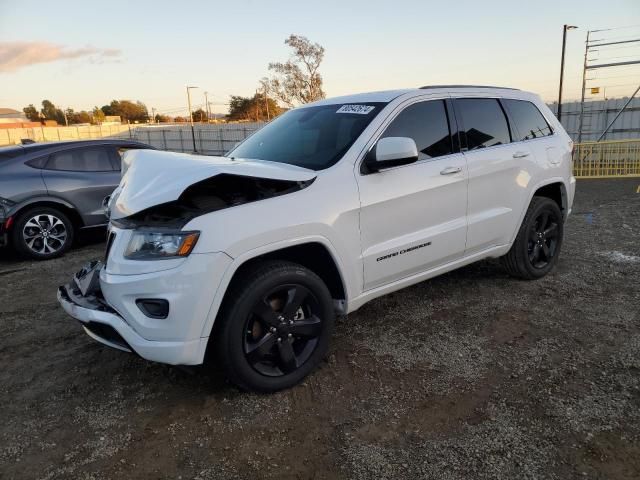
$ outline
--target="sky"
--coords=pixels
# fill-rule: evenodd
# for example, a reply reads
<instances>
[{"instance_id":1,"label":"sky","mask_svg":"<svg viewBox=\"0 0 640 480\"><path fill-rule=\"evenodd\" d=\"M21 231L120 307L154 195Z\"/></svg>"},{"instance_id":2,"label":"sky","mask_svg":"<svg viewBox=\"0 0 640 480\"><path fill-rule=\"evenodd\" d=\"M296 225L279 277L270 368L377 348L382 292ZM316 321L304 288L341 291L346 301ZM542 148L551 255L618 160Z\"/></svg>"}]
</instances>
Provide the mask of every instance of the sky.
<instances>
[{"instance_id":1,"label":"sky","mask_svg":"<svg viewBox=\"0 0 640 480\"><path fill-rule=\"evenodd\" d=\"M327 49L320 69L327 97L359 92L412 87L430 84L484 84L514 87L534 91L550 102L557 98L563 23L580 27L568 32L565 74L565 101L580 97L585 38L587 30L626 26L612 33L619 36L637 32L640 39L640 0L487 0L425 1L396 0L376 1L323 0L318 2L237 0L221 2L215 1L118 0L98 1L0 0L0 106L19 109L31 103L38 105L45 97L60 107L78 110L101 106L115 99L139 100L159 112L177 115L186 112L186 84L200 87L191 93L194 106L204 103L203 92L207 91L215 112L226 112L229 95L251 96L256 90L259 79L269 74L268 62L287 61L290 52L283 41L292 33L303 35ZM623 69L622 84L637 80L633 71ZM620 94L632 94L633 87L617 87Z\"/></svg>"}]
</instances>

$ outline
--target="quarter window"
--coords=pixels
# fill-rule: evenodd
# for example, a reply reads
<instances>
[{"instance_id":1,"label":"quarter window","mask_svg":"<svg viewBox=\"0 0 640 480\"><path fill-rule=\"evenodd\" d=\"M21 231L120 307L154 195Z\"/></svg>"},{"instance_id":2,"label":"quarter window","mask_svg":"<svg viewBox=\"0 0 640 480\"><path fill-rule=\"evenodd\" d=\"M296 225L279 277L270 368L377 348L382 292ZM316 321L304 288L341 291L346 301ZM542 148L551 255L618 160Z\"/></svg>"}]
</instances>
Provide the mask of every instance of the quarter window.
<instances>
[{"instance_id":1,"label":"quarter window","mask_svg":"<svg viewBox=\"0 0 640 480\"><path fill-rule=\"evenodd\" d=\"M86 171L90 172L109 171L113 170L109 157L109 153L107 149L101 148L93 148L89 149L77 149L60 152L51 155L46 165L46 169L51 170L74 171Z\"/></svg>"},{"instance_id":2,"label":"quarter window","mask_svg":"<svg viewBox=\"0 0 640 480\"><path fill-rule=\"evenodd\" d=\"M464 130L466 135L467 149L470 150L510 143L511 140L509 128L506 117L499 103L496 99L475 99L465 98L463 99L458 99L457 102L462 119Z\"/></svg>"},{"instance_id":3,"label":"quarter window","mask_svg":"<svg viewBox=\"0 0 640 480\"><path fill-rule=\"evenodd\" d=\"M441 99L413 104L404 109L392 122L381 138L392 137L409 137L415 141L419 154L419 161L453 153L453 151L445 104Z\"/></svg>"},{"instance_id":4,"label":"quarter window","mask_svg":"<svg viewBox=\"0 0 640 480\"><path fill-rule=\"evenodd\" d=\"M552 135L552 130L544 117L535 105L529 101L505 99L503 102L513 121L518 132L518 141L527 140Z\"/></svg>"}]
</instances>

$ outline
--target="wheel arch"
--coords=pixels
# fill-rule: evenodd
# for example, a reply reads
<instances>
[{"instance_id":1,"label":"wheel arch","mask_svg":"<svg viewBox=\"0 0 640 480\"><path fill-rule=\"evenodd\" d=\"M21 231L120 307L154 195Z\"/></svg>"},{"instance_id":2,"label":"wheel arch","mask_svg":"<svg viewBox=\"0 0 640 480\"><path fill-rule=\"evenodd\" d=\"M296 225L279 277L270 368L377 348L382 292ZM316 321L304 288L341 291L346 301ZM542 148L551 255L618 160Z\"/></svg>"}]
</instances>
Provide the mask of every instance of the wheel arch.
<instances>
[{"instance_id":1,"label":"wheel arch","mask_svg":"<svg viewBox=\"0 0 640 480\"><path fill-rule=\"evenodd\" d=\"M243 271L262 261L269 260L285 260L305 266L318 275L327 286L334 300L334 304L337 312L341 313L345 311L349 294L348 286L339 256L329 241L323 237L307 237L307 238L270 245L244 253L234 259L223 276L213 301L205 324L202 331L201 337L208 337L213 333L216 321L224 301L228 294L233 288L233 282L238 279Z\"/></svg>"},{"instance_id":2,"label":"wheel arch","mask_svg":"<svg viewBox=\"0 0 640 480\"><path fill-rule=\"evenodd\" d=\"M517 234L534 197L539 196L550 198L558 204L565 221L569 212L568 204L569 200L567 194L568 190L564 178L560 177L552 177L545 179L534 186L529 190L529 194L527 200L520 213L518 222L513 230L508 247L512 245L516 238Z\"/></svg>"},{"instance_id":3,"label":"wheel arch","mask_svg":"<svg viewBox=\"0 0 640 480\"><path fill-rule=\"evenodd\" d=\"M70 203L60 199L49 197L36 197L25 202L19 205L20 206L10 215L16 218L28 210L37 207L42 207L58 209L68 217L76 230L84 226L84 222L81 216L75 207Z\"/></svg>"},{"instance_id":4,"label":"wheel arch","mask_svg":"<svg viewBox=\"0 0 640 480\"><path fill-rule=\"evenodd\" d=\"M557 203L564 217L566 218L568 204L567 189L563 181L555 181L539 186L534 192L532 197L537 196L549 198ZM531 204L531 198L529 202Z\"/></svg>"}]
</instances>

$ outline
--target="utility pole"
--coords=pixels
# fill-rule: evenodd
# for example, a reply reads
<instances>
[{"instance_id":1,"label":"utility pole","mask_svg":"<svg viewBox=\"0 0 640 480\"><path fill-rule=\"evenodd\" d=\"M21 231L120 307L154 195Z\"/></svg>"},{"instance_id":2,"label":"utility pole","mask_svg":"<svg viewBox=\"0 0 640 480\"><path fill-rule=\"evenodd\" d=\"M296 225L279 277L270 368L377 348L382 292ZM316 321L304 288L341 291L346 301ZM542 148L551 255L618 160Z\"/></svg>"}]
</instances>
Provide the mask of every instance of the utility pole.
<instances>
[{"instance_id":1,"label":"utility pole","mask_svg":"<svg viewBox=\"0 0 640 480\"><path fill-rule=\"evenodd\" d=\"M259 100L258 93L258 89L256 89L255 100L256 121L257 122L259 121L258 112L259 112L259 108L258 103L259 103L258 98Z\"/></svg>"},{"instance_id":2,"label":"utility pole","mask_svg":"<svg viewBox=\"0 0 640 480\"><path fill-rule=\"evenodd\" d=\"M63 113L65 121L65 125L68 127L69 126L67 114L67 108L63 108Z\"/></svg>"},{"instance_id":3,"label":"utility pole","mask_svg":"<svg viewBox=\"0 0 640 480\"><path fill-rule=\"evenodd\" d=\"M581 104L579 120L578 133L577 143L580 144L582 140L582 134L584 114L585 89L586 83L586 77L588 57L590 32L588 30L585 45L585 50L583 68L583 79L582 83Z\"/></svg>"},{"instance_id":4,"label":"utility pole","mask_svg":"<svg viewBox=\"0 0 640 480\"><path fill-rule=\"evenodd\" d=\"M557 112L557 118L561 123L562 101L563 80L564 72L565 54L567 30L577 29L577 26L569 25L565 24L563 27L562 48L561 57L560 78L559 85L558 103Z\"/></svg>"},{"instance_id":5,"label":"utility pole","mask_svg":"<svg viewBox=\"0 0 640 480\"><path fill-rule=\"evenodd\" d=\"M265 105L266 107L267 121L270 121L270 116L268 100L267 91L267 86L266 81L263 85L264 89Z\"/></svg>"},{"instance_id":6,"label":"utility pole","mask_svg":"<svg viewBox=\"0 0 640 480\"><path fill-rule=\"evenodd\" d=\"M204 93L205 101L205 107L207 118L207 123L209 123L210 116L209 105L208 96L208 92L205 91Z\"/></svg>"},{"instance_id":7,"label":"utility pole","mask_svg":"<svg viewBox=\"0 0 640 480\"><path fill-rule=\"evenodd\" d=\"M155 109L156 108L152 107L152 123L157 123L156 120Z\"/></svg>"},{"instance_id":8,"label":"utility pole","mask_svg":"<svg viewBox=\"0 0 640 480\"><path fill-rule=\"evenodd\" d=\"M191 130L192 134L193 150L195 152L197 152L195 140L195 133L193 119L193 115L191 106L190 89L194 89L199 87L193 86L186 86L188 105L189 114Z\"/></svg>"}]
</instances>

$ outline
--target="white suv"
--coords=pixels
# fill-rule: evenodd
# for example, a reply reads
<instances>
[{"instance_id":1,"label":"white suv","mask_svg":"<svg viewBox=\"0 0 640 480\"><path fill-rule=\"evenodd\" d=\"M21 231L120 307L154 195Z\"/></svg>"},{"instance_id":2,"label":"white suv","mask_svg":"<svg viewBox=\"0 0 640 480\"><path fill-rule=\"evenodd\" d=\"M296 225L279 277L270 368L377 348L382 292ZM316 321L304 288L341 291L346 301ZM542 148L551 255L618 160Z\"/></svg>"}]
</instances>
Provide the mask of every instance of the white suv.
<instances>
[{"instance_id":1,"label":"white suv","mask_svg":"<svg viewBox=\"0 0 640 480\"><path fill-rule=\"evenodd\" d=\"M319 101L285 113L237 146L227 157L210 157L135 149L125 155L122 181L109 201L110 219L106 260L89 264L58 292L58 300L95 340L153 361L194 366L210 358L222 364L230 380L246 390L273 391L295 385L317 365L326 352L335 314L351 313L371 299L488 257L502 257L507 271L515 277L534 280L547 274L557 262L563 237L563 224L571 209L576 182L572 174L572 141L538 96L514 89L468 86L443 86L362 94Z\"/></svg>"}]
</instances>

